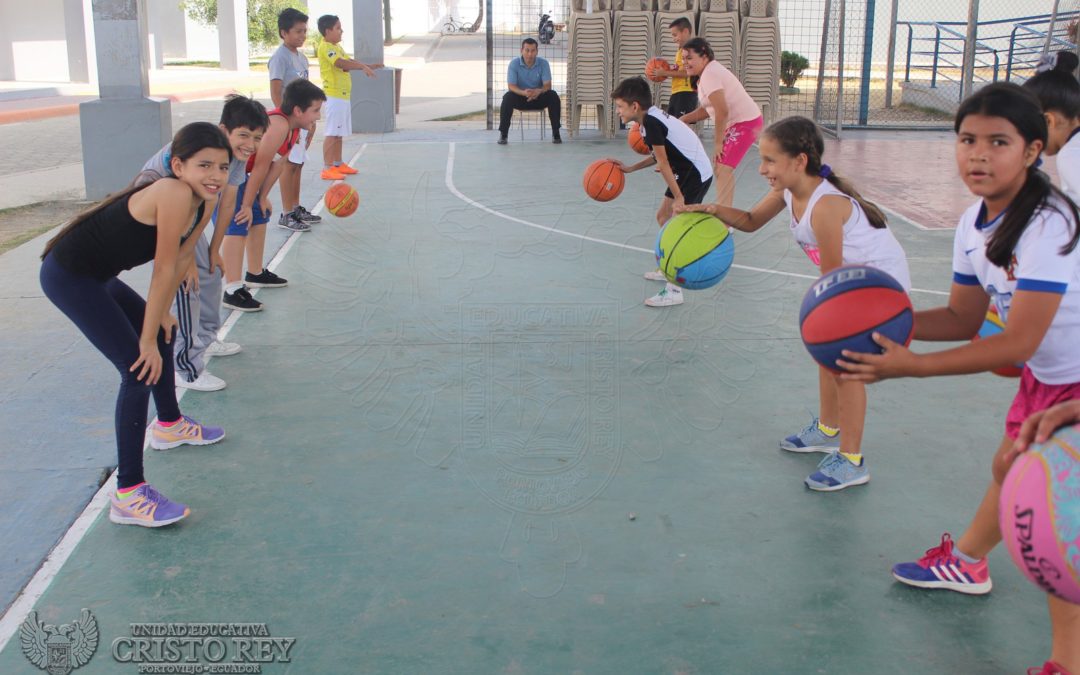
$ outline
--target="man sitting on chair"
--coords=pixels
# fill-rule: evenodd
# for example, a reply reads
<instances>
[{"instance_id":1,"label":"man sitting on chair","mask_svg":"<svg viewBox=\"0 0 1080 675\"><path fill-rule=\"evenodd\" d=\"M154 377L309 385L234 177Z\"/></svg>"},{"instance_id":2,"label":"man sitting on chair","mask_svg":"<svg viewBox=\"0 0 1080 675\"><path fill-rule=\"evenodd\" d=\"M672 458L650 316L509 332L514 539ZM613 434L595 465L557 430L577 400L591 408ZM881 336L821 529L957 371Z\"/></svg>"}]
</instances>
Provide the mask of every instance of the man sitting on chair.
<instances>
[{"instance_id":1,"label":"man sitting on chair","mask_svg":"<svg viewBox=\"0 0 1080 675\"><path fill-rule=\"evenodd\" d=\"M504 94L501 105L499 129L500 133L499 144L505 145L514 110L539 110L547 108L553 133L553 143L557 144L562 143L560 133L561 101L557 93L551 89L552 81L551 69L547 60L538 56L538 42L532 38L525 38L521 46L521 56L512 60L508 67L507 81L509 91Z\"/></svg>"}]
</instances>

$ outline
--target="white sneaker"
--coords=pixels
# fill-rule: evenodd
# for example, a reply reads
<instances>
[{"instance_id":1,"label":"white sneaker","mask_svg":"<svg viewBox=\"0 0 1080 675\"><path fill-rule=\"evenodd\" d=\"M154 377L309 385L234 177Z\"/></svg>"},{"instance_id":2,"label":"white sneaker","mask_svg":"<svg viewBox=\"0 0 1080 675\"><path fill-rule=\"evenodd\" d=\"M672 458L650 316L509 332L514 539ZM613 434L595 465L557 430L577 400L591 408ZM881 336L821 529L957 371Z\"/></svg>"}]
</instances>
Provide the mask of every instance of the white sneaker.
<instances>
[{"instance_id":1,"label":"white sneaker","mask_svg":"<svg viewBox=\"0 0 1080 675\"><path fill-rule=\"evenodd\" d=\"M176 380L176 385L188 389L207 392L220 390L226 387L226 382L220 378L213 375L208 371L203 371L195 381L191 382L186 381L181 377Z\"/></svg>"},{"instance_id":2,"label":"white sneaker","mask_svg":"<svg viewBox=\"0 0 1080 675\"><path fill-rule=\"evenodd\" d=\"M655 281L667 281L666 277L661 270L658 269L647 272L643 275L646 280Z\"/></svg>"},{"instance_id":3,"label":"white sneaker","mask_svg":"<svg viewBox=\"0 0 1080 675\"><path fill-rule=\"evenodd\" d=\"M235 354L241 351L241 346L237 343L224 342L216 340L207 347L205 353L209 356L226 356Z\"/></svg>"},{"instance_id":4,"label":"white sneaker","mask_svg":"<svg viewBox=\"0 0 1080 675\"><path fill-rule=\"evenodd\" d=\"M665 288L655 295L645 300L645 305L652 307L665 307L683 304L684 300L682 291L678 287L668 283Z\"/></svg>"}]
</instances>

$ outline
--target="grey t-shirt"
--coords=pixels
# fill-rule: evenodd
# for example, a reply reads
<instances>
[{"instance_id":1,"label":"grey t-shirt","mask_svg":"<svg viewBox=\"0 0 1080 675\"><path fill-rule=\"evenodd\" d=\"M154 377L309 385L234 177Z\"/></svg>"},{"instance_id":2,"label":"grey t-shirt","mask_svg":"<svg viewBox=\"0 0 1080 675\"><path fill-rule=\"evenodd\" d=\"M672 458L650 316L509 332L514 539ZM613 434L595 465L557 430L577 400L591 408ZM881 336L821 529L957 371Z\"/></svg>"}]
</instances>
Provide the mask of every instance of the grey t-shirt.
<instances>
[{"instance_id":1,"label":"grey t-shirt","mask_svg":"<svg viewBox=\"0 0 1080 675\"><path fill-rule=\"evenodd\" d=\"M171 141L146 162L138 175L132 183L137 186L152 182L162 178L173 175L170 168L171 156ZM246 163L233 157L230 164L228 177L227 181L229 185L238 186L244 183L246 179Z\"/></svg>"},{"instance_id":2,"label":"grey t-shirt","mask_svg":"<svg viewBox=\"0 0 1080 675\"><path fill-rule=\"evenodd\" d=\"M309 79L308 74L309 64L307 56L300 51L294 52L283 44L275 51L268 62L269 80L281 80L283 88L293 81L300 78Z\"/></svg>"}]
</instances>

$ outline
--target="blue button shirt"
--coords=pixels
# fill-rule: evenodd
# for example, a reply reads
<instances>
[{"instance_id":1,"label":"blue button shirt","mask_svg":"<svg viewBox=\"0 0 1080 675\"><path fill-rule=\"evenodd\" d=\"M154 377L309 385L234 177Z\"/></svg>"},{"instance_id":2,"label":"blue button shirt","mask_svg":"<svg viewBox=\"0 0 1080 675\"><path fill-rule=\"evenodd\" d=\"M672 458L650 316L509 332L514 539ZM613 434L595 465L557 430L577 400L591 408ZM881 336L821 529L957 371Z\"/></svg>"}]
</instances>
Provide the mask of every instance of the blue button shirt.
<instances>
[{"instance_id":1,"label":"blue button shirt","mask_svg":"<svg viewBox=\"0 0 1080 675\"><path fill-rule=\"evenodd\" d=\"M546 59L538 56L535 60L532 69L526 66L521 56L514 58L508 65L507 82L522 89L532 89L542 87L544 82L552 80L550 65Z\"/></svg>"}]
</instances>

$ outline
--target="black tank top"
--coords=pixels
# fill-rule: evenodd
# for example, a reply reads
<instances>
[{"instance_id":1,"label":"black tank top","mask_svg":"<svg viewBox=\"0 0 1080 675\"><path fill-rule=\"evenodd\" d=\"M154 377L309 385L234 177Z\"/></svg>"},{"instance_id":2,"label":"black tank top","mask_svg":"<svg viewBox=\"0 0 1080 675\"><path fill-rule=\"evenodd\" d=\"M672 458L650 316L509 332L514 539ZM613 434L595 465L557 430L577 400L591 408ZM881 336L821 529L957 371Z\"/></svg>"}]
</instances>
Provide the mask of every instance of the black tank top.
<instances>
[{"instance_id":1,"label":"black tank top","mask_svg":"<svg viewBox=\"0 0 1080 675\"><path fill-rule=\"evenodd\" d=\"M131 214L128 207L131 194L107 206L78 225L56 243L50 253L66 270L104 281L116 276L122 271L131 269L151 261L154 257L156 249L157 227L139 222ZM189 237L203 217L206 202L199 206L194 222L181 239L181 244Z\"/></svg>"}]
</instances>

